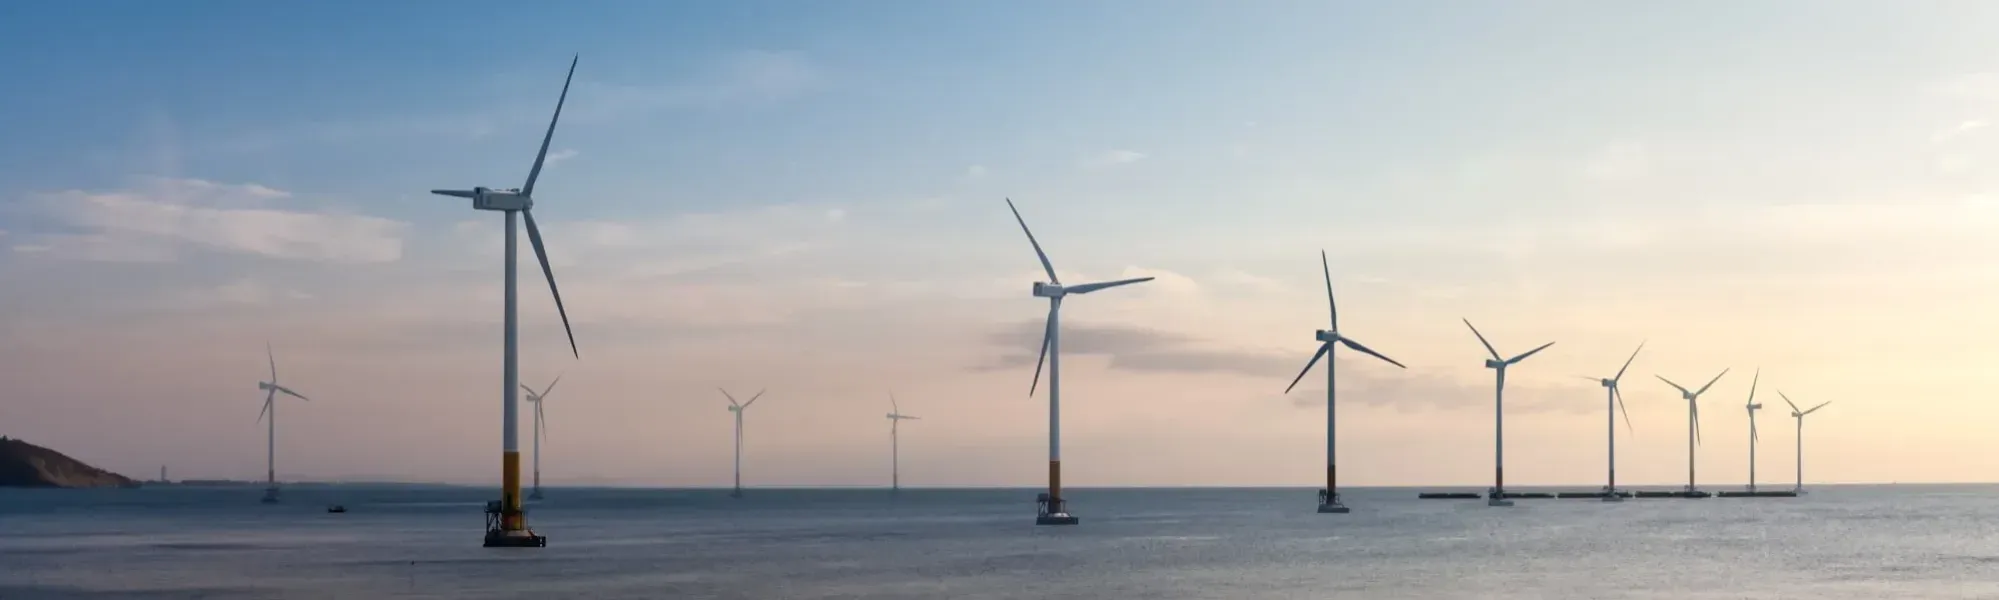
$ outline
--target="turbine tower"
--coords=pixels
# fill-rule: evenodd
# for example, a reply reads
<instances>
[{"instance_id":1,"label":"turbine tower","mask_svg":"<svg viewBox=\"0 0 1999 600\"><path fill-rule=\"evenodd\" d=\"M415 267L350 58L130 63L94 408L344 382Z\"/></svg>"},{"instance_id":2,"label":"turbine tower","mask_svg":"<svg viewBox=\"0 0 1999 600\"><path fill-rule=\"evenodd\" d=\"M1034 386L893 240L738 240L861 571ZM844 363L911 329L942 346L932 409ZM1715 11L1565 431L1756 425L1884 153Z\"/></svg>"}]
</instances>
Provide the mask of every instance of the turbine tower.
<instances>
[{"instance_id":1,"label":"turbine tower","mask_svg":"<svg viewBox=\"0 0 1999 600\"><path fill-rule=\"evenodd\" d=\"M1823 402L1807 410L1800 410L1788 397L1778 390L1779 396L1793 409L1791 414L1797 421L1796 449L1797 471L1797 482L1794 490L1799 494L1803 494L1802 481L1802 426L1804 417L1828 405L1831 401Z\"/></svg>"},{"instance_id":2,"label":"turbine tower","mask_svg":"<svg viewBox=\"0 0 1999 600\"><path fill-rule=\"evenodd\" d=\"M526 393L526 401L534 405L534 415L533 432L534 436L533 451L533 466L532 491L528 498L535 500L543 499L539 464L541 440L545 437L545 422L543 404L546 397L559 381L561 376L559 375L550 384L541 391L537 392L523 384L521 389Z\"/></svg>"},{"instance_id":3,"label":"turbine tower","mask_svg":"<svg viewBox=\"0 0 1999 600\"><path fill-rule=\"evenodd\" d=\"M1335 401L1336 362L1333 357L1337 344L1344 344L1355 350L1406 369L1404 365L1338 333L1337 309L1332 292L1328 260L1322 249L1322 269L1325 279L1331 317L1329 330L1316 330L1315 337L1321 343L1317 351L1305 367L1284 392L1288 394L1322 357L1328 362L1327 377L1327 451L1326 487L1318 492L1319 498L1318 512L1340 514L1349 512L1348 508L1341 502L1336 484Z\"/></svg>"},{"instance_id":4,"label":"turbine tower","mask_svg":"<svg viewBox=\"0 0 1999 600\"><path fill-rule=\"evenodd\" d=\"M734 451L734 485L731 496L739 499L742 495L741 472L741 462L743 446L743 415L748 407L765 393L762 389L748 401L739 403L736 399L725 390L718 389L723 393L730 403L728 410L734 417L735 432Z\"/></svg>"},{"instance_id":5,"label":"turbine tower","mask_svg":"<svg viewBox=\"0 0 1999 600\"><path fill-rule=\"evenodd\" d=\"M1638 347L1613 378L1597 379L1601 386L1607 389L1607 447L1608 475L1603 500L1609 502L1623 501L1623 496L1617 491L1615 474L1616 458L1615 429L1616 415L1621 412L1627 425L1628 433L1633 432L1627 409L1622 401L1619 384L1623 376L1644 346L1644 341Z\"/></svg>"},{"instance_id":6,"label":"turbine tower","mask_svg":"<svg viewBox=\"0 0 1999 600\"><path fill-rule=\"evenodd\" d=\"M1659 375L1654 376L1667 383L1680 392L1683 399L1688 402L1689 412L1689 428L1688 457L1689 479L1686 491L1690 496L1697 493L1695 477L1695 448L1700 442L1697 398L1729 371L1725 369L1698 390L1690 391L1686 388Z\"/></svg>"},{"instance_id":7,"label":"turbine tower","mask_svg":"<svg viewBox=\"0 0 1999 600\"><path fill-rule=\"evenodd\" d=\"M1507 368L1553 345L1552 341L1509 359L1502 359L1497 351L1467 319L1463 319L1491 356L1484 364L1488 368L1494 369L1496 376L1495 411L1495 485L1489 492L1488 505L1496 507L1513 506L1512 502L1506 498L1503 483L1503 392Z\"/></svg>"},{"instance_id":8,"label":"turbine tower","mask_svg":"<svg viewBox=\"0 0 1999 600\"><path fill-rule=\"evenodd\" d=\"M1759 438L1755 417L1756 411L1762 409L1762 405L1754 401L1755 392L1760 382L1760 367L1752 378L1752 386L1745 407L1748 414L1750 428L1749 465L1747 491L1753 494L1756 490L1756 448Z\"/></svg>"},{"instance_id":9,"label":"turbine tower","mask_svg":"<svg viewBox=\"0 0 1999 600\"><path fill-rule=\"evenodd\" d=\"M917 420L918 417L901 413L892 392L889 396L893 410L886 415L891 424L892 472L892 491L899 491L899 421L904 420Z\"/></svg>"},{"instance_id":10,"label":"turbine tower","mask_svg":"<svg viewBox=\"0 0 1999 600\"><path fill-rule=\"evenodd\" d=\"M1063 297L1074 294L1078 295L1108 288L1149 281L1154 277L1145 277L1065 286L1060 282L1051 262L1034 237L1009 197L1007 203L1034 249L1040 262L1049 278L1049 282L1033 282L1032 295L1049 299L1049 310L1035 375L1030 387L1030 398L1036 390L1043 363L1047 365L1050 377L1049 402L1049 489L1037 499L1038 506L1037 525L1076 525L1080 520L1068 513L1061 494L1060 463L1060 424L1059 311Z\"/></svg>"},{"instance_id":11,"label":"turbine tower","mask_svg":"<svg viewBox=\"0 0 1999 600\"><path fill-rule=\"evenodd\" d=\"M534 186L546 161L547 154L577 62L574 57L555 110L524 185L518 189L474 188L470 190L432 190L433 194L471 199L474 210L500 211L505 214L504 289L504 339L502 397L503 419L503 486L501 499L487 504L487 530L484 543L485 547L541 547L546 545L546 538L536 534L528 526L520 492L520 467L518 457L518 340L516 215L524 220L528 236L549 286L575 357L580 358L569 321L550 267L540 233L532 214Z\"/></svg>"},{"instance_id":12,"label":"turbine tower","mask_svg":"<svg viewBox=\"0 0 1999 600\"><path fill-rule=\"evenodd\" d=\"M266 504L279 502L279 488L275 478L275 400L278 392L303 400L309 400L304 396L279 384L274 355L267 342L267 356L270 366L270 381L258 383L258 389L268 392L258 419L267 423L267 487L261 501Z\"/></svg>"}]
</instances>

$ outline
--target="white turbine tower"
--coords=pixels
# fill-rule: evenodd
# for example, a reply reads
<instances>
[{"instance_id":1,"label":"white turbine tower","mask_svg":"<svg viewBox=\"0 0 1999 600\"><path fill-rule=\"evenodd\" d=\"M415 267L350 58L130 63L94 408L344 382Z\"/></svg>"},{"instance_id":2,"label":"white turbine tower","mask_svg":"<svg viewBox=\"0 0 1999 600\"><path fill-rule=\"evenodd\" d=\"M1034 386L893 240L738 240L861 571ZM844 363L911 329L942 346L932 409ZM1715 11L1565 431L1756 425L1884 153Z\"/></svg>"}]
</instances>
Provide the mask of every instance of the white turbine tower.
<instances>
[{"instance_id":1,"label":"white turbine tower","mask_svg":"<svg viewBox=\"0 0 1999 600\"><path fill-rule=\"evenodd\" d=\"M742 494L741 471L741 462L743 447L744 411L765 393L761 390L746 402L739 402L725 390L717 388L723 393L730 403L728 410L734 417L735 440L734 445L734 486L730 496L740 498Z\"/></svg>"},{"instance_id":2,"label":"white turbine tower","mask_svg":"<svg viewBox=\"0 0 1999 600\"><path fill-rule=\"evenodd\" d=\"M543 547L547 541L528 528L520 492L520 467L518 457L518 340L516 215L524 220L529 239L549 286L571 346L573 356L580 358L564 307L549 264L540 233L532 214L534 186L546 161L548 151L576 65L574 58L553 116L524 185L518 189L500 189L477 187L470 190L432 190L433 194L472 199L473 209L503 212L505 216L504 287L503 421L503 487L501 500L488 503L485 547Z\"/></svg>"},{"instance_id":3,"label":"white turbine tower","mask_svg":"<svg viewBox=\"0 0 1999 600\"><path fill-rule=\"evenodd\" d=\"M1616 488L1615 468L1616 464L1615 424L1617 413L1622 413L1627 424L1627 431L1631 432L1632 428L1627 409L1622 401L1619 384L1623 376L1644 346L1643 341L1623 365L1614 377L1596 380L1607 390L1608 479L1604 491L1603 501L1614 502L1624 500Z\"/></svg>"},{"instance_id":4,"label":"white turbine tower","mask_svg":"<svg viewBox=\"0 0 1999 600\"><path fill-rule=\"evenodd\" d=\"M267 342L267 356L270 366L270 381L258 383L258 389L267 392L267 396L260 411L259 420L267 423L267 486L262 503L275 503L279 501L279 488L275 478L275 399L278 392L303 400L309 400L304 396L279 384L275 364L274 353Z\"/></svg>"},{"instance_id":5,"label":"white turbine tower","mask_svg":"<svg viewBox=\"0 0 1999 600\"><path fill-rule=\"evenodd\" d=\"M1798 494L1803 494L1802 481L1802 426L1804 417L1828 405L1831 401L1823 402L1807 410L1800 410L1788 397L1778 390L1779 394L1793 410L1791 414L1797 421L1796 447L1797 475L1795 490Z\"/></svg>"},{"instance_id":6,"label":"white turbine tower","mask_svg":"<svg viewBox=\"0 0 1999 600\"><path fill-rule=\"evenodd\" d=\"M534 436L533 453L532 491L528 498L538 500L543 498L541 483L539 462L541 441L545 436L545 421L543 403L548 395L559 381L561 376L559 375L552 382L541 391L537 392L523 384L522 389L526 394L526 401L534 405L534 415L533 432Z\"/></svg>"},{"instance_id":7,"label":"white turbine tower","mask_svg":"<svg viewBox=\"0 0 1999 600\"><path fill-rule=\"evenodd\" d=\"M885 416L891 422L892 474L892 491L899 491L899 421L904 420L918 420L918 417L901 413L892 392L889 396L893 410Z\"/></svg>"},{"instance_id":8,"label":"white turbine tower","mask_svg":"<svg viewBox=\"0 0 1999 600\"><path fill-rule=\"evenodd\" d=\"M1406 366L1338 333L1337 309L1331 288L1329 264L1322 249L1322 269L1325 279L1331 317L1329 330L1317 330L1314 337L1321 342L1319 348L1305 367L1286 390L1287 395L1322 357L1328 362L1327 377L1327 451L1326 487L1319 491L1319 513L1346 513L1350 510L1341 502L1336 484L1335 401L1336 362L1333 358L1337 344L1344 344L1355 350L1403 368Z\"/></svg>"},{"instance_id":9,"label":"white turbine tower","mask_svg":"<svg viewBox=\"0 0 1999 600\"><path fill-rule=\"evenodd\" d=\"M1760 382L1760 368L1758 368L1752 379L1752 386L1745 407L1748 414L1750 428L1749 465L1747 491L1753 494L1756 490L1756 446L1759 440L1758 430L1755 417L1756 411L1763 409L1762 405L1754 401L1755 392Z\"/></svg>"},{"instance_id":10,"label":"white turbine tower","mask_svg":"<svg viewBox=\"0 0 1999 600\"><path fill-rule=\"evenodd\" d=\"M1553 345L1552 341L1509 359L1502 359L1497 351L1467 319L1463 319L1492 357L1485 361L1485 366L1495 370L1496 377L1495 410L1495 485L1489 492L1488 505L1498 507L1513 506L1512 502L1505 497L1503 471L1503 393L1507 368Z\"/></svg>"},{"instance_id":11,"label":"white turbine tower","mask_svg":"<svg viewBox=\"0 0 1999 600\"><path fill-rule=\"evenodd\" d=\"M1695 448L1700 442L1697 398L1729 371L1725 369L1698 390L1690 391L1686 388L1659 375L1654 375L1682 393L1682 398L1688 402L1689 416L1688 465L1689 471L1689 479L1686 491L1689 495L1697 492L1695 476Z\"/></svg>"},{"instance_id":12,"label":"white turbine tower","mask_svg":"<svg viewBox=\"0 0 1999 600\"><path fill-rule=\"evenodd\" d=\"M1050 375L1049 406L1049 490L1037 499L1039 505L1037 525L1074 525L1079 523L1079 519L1068 513L1061 495L1060 462L1060 424L1059 311L1063 297L1074 294L1082 294L1113 287L1149 281L1154 277L1145 277L1065 286L1059 280L1050 260L1043 251L1009 198L1007 204L1029 240L1049 278L1049 282L1033 282L1032 295L1049 299L1050 306L1034 379L1030 387L1030 398L1037 387L1042 365L1046 363Z\"/></svg>"}]
</instances>

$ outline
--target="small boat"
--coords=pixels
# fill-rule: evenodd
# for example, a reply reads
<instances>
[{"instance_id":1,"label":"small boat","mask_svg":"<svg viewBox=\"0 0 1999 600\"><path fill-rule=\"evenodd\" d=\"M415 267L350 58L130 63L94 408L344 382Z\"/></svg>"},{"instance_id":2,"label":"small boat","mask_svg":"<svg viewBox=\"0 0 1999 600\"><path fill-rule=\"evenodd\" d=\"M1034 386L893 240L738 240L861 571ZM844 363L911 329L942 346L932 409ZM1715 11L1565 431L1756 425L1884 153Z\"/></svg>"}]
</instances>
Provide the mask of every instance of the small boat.
<instances>
[{"instance_id":1,"label":"small boat","mask_svg":"<svg viewBox=\"0 0 1999 600\"><path fill-rule=\"evenodd\" d=\"M346 513L347 509L342 505L331 505L325 510L329 513Z\"/></svg>"}]
</instances>

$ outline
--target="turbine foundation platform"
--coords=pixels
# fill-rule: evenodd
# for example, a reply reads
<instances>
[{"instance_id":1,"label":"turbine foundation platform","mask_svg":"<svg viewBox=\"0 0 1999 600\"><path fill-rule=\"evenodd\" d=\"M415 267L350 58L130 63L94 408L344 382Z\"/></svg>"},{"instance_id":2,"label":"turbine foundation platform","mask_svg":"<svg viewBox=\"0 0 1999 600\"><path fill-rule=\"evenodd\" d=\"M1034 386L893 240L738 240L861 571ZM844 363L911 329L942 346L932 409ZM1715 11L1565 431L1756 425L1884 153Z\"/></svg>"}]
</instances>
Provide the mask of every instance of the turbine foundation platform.
<instances>
[{"instance_id":1,"label":"turbine foundation platform","mask_svg":"<svg viewBox=\"0 0 1999 600\"><path fill-rule=\"evenodd\" d=\"M1350 512L1348 508L1342 502L1338 494L1325 489L1318 490L1318 498L1319 504L1316 512L1323 514L1346 514Z\"/></svg>"},{"instance_id":2,"label":"turbine foundation platform","mask_svg":"<svg viewBox=\"0 0 1999 600\"><path fill-rule=\"evenodd\" d=\"M1724 498L1757 498L1780 497L1797 497L1798 493L1794 491L1784 490L1760 490L1758 491L1722 491L1717 493L1716 496Z\"/></svg>"},{"instance_id":3,"label":"turbine foundation platform","mask_svg":"<svg viewBox=\"0 0 1999 600\"><path fill-rule=\"evenodd\" d=\"M1545 492L1502 492L1493 496L1503 499L1552 499L1557 498L1557 494Z\"/></svg>"},{"instance_id":4,"label":"turbine foundation platform","mask_svg":"<svg viewBox=\"0 0 1999 600\"><path fill-rule=\"evenodd\" d=\"M1473 492L1420 492L1417 499L1450 500L1476 500L1482 497L1480 494Z\"/></svg>"},{"instance_id":5,"label":"turbine foundation platform","mask_svg":"<svg viewBox=\"0 0 1999 600\"><path fill-rule=\"evenodd\" d=\"M1635 496L1639 498L1687 498L1691 499L1708 498L1713 495L1709 492L1698 490L1676 490L1674 491L1642 491L1636 492Z\"/></svg>"},{"instance_id":6,"label":"turbine foundation platform","mask_svg":"<svg viewBox=\"0 0 1999 600\"><path fill-rule=\"evenodd\" d=\"M542 500L543 498L542 492L539 490L533 490L528 497L528 499L533 500Z\"/></svg>"},{"instance_id":7,"label":"turbine foundation platform","mask_svg":"<svg viewBox=\"0 0 1999 600\"><path fill-rule=\"evenodd\" d=\"M505 509L501 501L488 501L486 508L486 533L483 546L488 548L503 547L513 547L520 548L533 547L537 548L546 546L546 538L536 534L530 529L524 527L520 529L506 529L504 525L507 521L506 516L518 516L521 523L525 523L525 511L512 515Z\"/></svg>"},{"instance_id":8,"label":"turbine foundation platform","mask_svg":"<svg viewBox=\"0 0 1999 600\"><path fill-rule=\"evenodd\" d=\"M1488 499L1487 503L1489 507L1510 507L1514 506L1514 502L1502 496L1495 496Z\"/></svg>"},{"instance_id":9,"label":"turbine foundation platform","mask_svg":"<svg viewBox=\"0 0 1999 600\"><path fill-rule=\"evenodd\" d=\"M1048 493L1042 493L1037 496L1038 513L1035 525L1049 526L1062 525L1079 525L1080 519L1066 512L1066 501L1059 499L1053 499Z\"/></svg>"},{"instance_id":10,"label":"turbine foundation platform","mask_svg":"<svg viewBox=\"0 0 1999 600\"><path fill-rule=\"evenodd\" d=\"M1570 492L1557 492L1556 497L1560 499L1613 499L1620 500L1629 496L1629 492L1617 491L1603 491L1602 490L1585 492L1580 491Z\"/></svg>"},{"instance_id":11,"label":"turbine foundation platform","mask_svg":"<svg viewBox=\"0 0 1999 600\"><path fill-rule=\"evenodd\" d=\"M280 498L279 489L276 487L270 487L265 490L260 502L267 504L273 504L278 503Z\"/></svg>"}]
</instances>

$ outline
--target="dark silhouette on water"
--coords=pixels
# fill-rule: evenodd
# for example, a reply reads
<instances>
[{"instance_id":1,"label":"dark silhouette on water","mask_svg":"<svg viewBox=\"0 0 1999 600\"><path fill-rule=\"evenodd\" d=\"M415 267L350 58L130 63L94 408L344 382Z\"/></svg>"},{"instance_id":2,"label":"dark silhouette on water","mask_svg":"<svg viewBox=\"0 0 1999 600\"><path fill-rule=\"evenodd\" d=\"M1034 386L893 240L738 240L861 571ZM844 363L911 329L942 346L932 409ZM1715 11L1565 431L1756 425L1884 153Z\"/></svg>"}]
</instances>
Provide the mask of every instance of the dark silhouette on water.
<instances>
[{"instance_id":1,"label":"dark silhouette on water","mask_svg":"<svg viewBox=\"0 0 1999 600\"><path fill-rule=\"evenodd\" d=\"M0 487L75 488L138 487L139 481L85 464L59 452L16 439L0 436Z\"/></svg>"}]
</instances>

